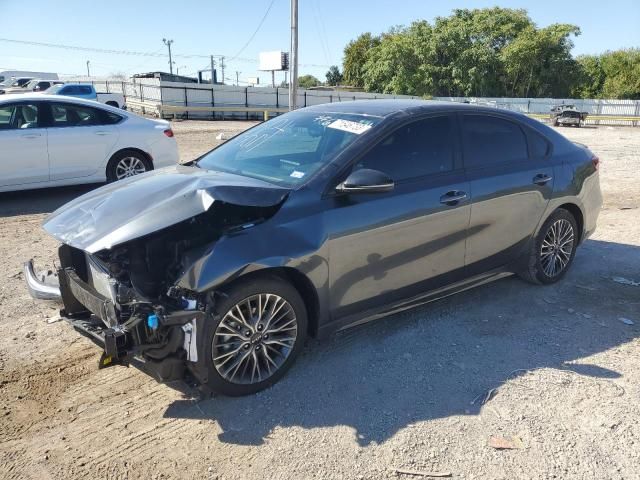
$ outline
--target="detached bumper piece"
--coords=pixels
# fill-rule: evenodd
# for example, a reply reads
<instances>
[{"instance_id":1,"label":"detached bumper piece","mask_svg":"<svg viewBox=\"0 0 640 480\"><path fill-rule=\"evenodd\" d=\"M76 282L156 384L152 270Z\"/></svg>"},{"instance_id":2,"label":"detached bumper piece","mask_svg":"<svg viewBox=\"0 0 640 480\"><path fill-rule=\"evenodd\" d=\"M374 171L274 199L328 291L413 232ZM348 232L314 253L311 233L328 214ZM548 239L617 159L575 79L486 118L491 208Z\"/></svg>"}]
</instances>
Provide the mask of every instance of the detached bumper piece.
<instances>
[{"instance_id":1,"label":"detached bumper piece","mask_svg":"<svg viewBox=\"0 0 640 480\"><path fill-rule=\"evenodd\" d=\"M44 300L59 300L61 296L57 277L54 273L49 273L45 275L36 275L33 264L33 260L29 260L23 264L23 271L30 295L34 298Z\"/></svg>"}]
</instances>

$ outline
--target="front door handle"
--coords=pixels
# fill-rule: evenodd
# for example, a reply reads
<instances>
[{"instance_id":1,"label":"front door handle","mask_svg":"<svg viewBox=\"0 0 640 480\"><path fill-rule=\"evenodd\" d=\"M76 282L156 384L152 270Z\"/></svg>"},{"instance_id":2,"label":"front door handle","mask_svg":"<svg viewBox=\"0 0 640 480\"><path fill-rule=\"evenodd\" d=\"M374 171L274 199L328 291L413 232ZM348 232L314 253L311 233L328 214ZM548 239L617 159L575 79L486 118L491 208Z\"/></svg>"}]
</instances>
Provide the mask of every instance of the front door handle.
<instances>
[{"instance_id":1,"label":"front door handle","mask_svg":"<svg viewBox=\"0 0 640 480\"><path fill-rule=\"evenodd\" d=\"M94 133L96 134L94 135L105 136L110 135L110 132L104 131L98 131Z\"/></svg>"},{"instance_id":2,"label":"front door handle","mask_svg":"<svg viewBox=\"0 0 640 480\"><path fill-rule=\"evenodd\" d=\"M541 186L543 186L552 180L552 177L548 175L544 174L539 174L534 177L533 182L535 184Z\"/></svg>"},{"instance_id":3,"label":"front door handle","mask_svg":"<svg viewBox=\"0 0 640 480\"><path fill-rule=\"evenodd\" d=\"M38 138L42 136L41 134L34 133L32 134L25 134L21 135L22 138L29 139L33 139Z\"/></svg>"},{"instance_id":4,"label":"front door handle","mask_svg":"<svg viewBox=\"0 0 640 480\"><path fill-rule=\"evenodd\" d=\"M467 199L467 195L466 192L460 191L450 191L440 197L440 203L451 206L455 206L456 205L463 200Z\"/></svg>"}]
</instances>

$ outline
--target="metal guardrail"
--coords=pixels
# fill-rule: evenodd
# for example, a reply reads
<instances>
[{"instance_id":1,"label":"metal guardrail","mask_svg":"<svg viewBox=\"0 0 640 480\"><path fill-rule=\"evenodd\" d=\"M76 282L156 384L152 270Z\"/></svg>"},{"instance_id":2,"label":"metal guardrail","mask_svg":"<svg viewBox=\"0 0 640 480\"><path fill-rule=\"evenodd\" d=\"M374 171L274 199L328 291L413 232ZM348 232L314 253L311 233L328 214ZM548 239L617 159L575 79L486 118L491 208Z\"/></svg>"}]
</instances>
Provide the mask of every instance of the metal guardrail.
<instances>
[{"instance_id":1,"label":"metal guardrail","mask_svg":"<svg viewBox=\"0 0 640 480\"><path fill-rule=\"evenodd\" d=\"M262 107L244 107L228 106L224 107L206 106L187 106L165 105L158 105L157 107L161 117L165 113L172 113L174 114L178 112L186 113L191 112L206 112L210 113L221 112L229 112L250 113L261 112L265 121L269 119L271 112L276 113L284 113L289 111L289 108Z\"/></svg>"},{"instance_id":2,"label":"metal guardrail","mask_svg":"<svg viewBox=\"0 0 640 480\"><path fill-rule=\"evenodd\" d=\"M193 106L163 105L156 103L145 101L139 101L130 97L127 101L128 107L133 107L139 109L144 113L152 113L162 118L166 114L174 116L179 113L188 114L189 112L224 113L262 113L265 121L270 118L272 113L285 113L289 108L263 107L223 106ZM610 120L619 121L640 122L640 116L610 115L588 115L587 121L605 121ZM527 116L538 119L549 120L549 114L529 113L525 113Z\"/></svg>"},{"instance_id":3,"label":"metal guardrail","mask_svg":"<svg viewBox=\"0 0 640 480\"><path fill-rule=\"evenodd\" d=\"M261 113L265 122L270 118L272 113L284 113L289 111L288 108L264 107L221 106L190 106L168 105L162 105L158 103L138 100L131 98L127 101L127 105L130 110L139 110L146 114L153 113L162 119L166 114L174 116L179 113L199 112L214 113L218 112L222 113L226 112L231 113Z\"/></svg>"}]
</instances>

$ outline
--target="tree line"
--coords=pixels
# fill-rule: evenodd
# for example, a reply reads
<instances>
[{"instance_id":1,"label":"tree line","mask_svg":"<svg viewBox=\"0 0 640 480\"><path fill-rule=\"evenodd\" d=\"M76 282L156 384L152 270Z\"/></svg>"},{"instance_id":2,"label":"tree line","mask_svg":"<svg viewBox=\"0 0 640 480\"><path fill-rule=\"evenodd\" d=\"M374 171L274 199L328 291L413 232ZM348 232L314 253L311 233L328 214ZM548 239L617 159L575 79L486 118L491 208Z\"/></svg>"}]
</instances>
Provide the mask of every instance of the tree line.
<instances>
[{"instance_id":1,"label":"tree line","mask_svg":"<svg viewBox=\"0 0 640 480\"><path fill-rule=\"evenodd\" d=\"M327 73L328 84L339 82L369 91L422 96L540 97L567 98L605 98L640 99L640 48L611 51L598 55L572 56L573 38L581 34L579 26L568 24L554 24L539 29L523 9L494 8L481 9L455 9L449 17L438 17L432 24L423 20L414 22L409 26L397 26L382 34L363 33L345 47L342 72L335 66Z\"/></svg>"}]
</instances>

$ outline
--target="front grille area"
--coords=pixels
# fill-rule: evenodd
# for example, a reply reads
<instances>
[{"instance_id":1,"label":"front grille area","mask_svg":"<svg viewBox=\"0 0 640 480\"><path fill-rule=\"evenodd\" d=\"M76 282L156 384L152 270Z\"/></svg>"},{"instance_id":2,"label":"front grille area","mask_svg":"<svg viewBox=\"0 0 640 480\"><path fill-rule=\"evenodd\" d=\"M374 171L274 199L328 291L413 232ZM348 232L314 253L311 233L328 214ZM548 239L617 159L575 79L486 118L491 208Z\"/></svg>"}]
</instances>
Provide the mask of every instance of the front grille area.
<instances>
[{"instance_id":1,"label":"front grille area","mask_svg":"<svg viewBox=\"0 0 640 480\"><path fill-rule=\"evenodd\" d=\"M114 303L116 303L116 295L117 281L110 276L105 266L96 259L90 255L86 253L87 275L87 283L93 286L94 289Z\"/></svg>"}]
</instances>

